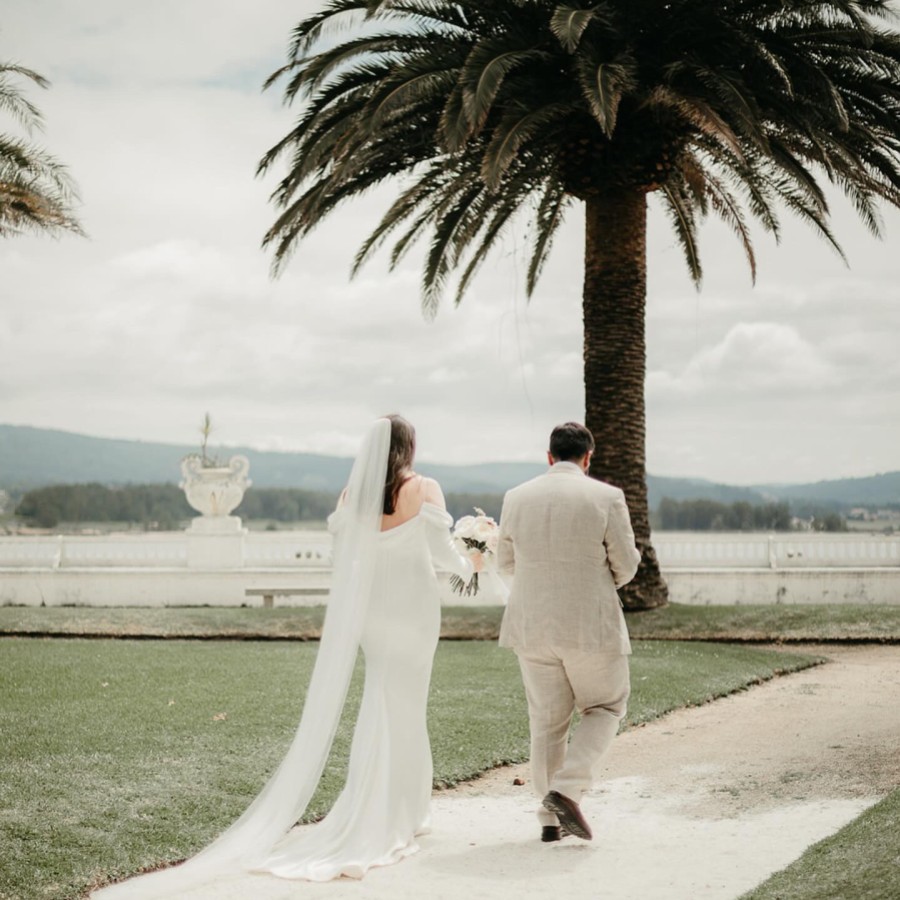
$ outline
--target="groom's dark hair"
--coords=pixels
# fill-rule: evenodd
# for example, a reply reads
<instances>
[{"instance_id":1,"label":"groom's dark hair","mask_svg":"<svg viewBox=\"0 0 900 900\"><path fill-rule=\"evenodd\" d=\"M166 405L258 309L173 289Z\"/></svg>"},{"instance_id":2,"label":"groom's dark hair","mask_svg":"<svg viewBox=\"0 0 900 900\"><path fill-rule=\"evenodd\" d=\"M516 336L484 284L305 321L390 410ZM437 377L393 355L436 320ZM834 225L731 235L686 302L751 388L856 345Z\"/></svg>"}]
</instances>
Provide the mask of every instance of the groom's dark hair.
<instances>
[{"instance_id":1,"label":"groom's dark hair","mask_svg":"<svg viewBox=\"0 0 900 900\"><path fill-rule=\"evenodd\" d=\"M581 459L587 453L595 448L595 442L592 434L585 426L575 422L568 422L554 428L550 436L549 451L551 456L558 461L568 461Z\"/></svg>"}]
</instances>

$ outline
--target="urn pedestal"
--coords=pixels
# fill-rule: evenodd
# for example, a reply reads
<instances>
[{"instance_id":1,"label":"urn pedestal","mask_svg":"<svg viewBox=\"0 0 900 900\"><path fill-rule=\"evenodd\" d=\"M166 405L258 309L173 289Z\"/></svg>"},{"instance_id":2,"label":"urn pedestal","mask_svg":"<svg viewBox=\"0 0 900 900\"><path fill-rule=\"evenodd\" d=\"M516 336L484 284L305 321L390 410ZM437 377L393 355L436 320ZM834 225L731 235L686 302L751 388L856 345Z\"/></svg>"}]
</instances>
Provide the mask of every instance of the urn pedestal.
<instances>
[{"instance_id":1,"label":"urn pedestal","mask_svg":"<svg viewBox=\"0 0 900 900\"><path fill-rule=\"evenodd\" d=\"M181 462L182 479L181 486L190 505L202 515L193 519L187 530L188 540L188 568L217 569L241 568L244 564L243 551L245 530L239 517L230 514L240 503L246 489L252 483L248 477L249 459L239 455L231 458L226 466L204 466L200 457L187 457Z\"/></svg>"}]
</instances>

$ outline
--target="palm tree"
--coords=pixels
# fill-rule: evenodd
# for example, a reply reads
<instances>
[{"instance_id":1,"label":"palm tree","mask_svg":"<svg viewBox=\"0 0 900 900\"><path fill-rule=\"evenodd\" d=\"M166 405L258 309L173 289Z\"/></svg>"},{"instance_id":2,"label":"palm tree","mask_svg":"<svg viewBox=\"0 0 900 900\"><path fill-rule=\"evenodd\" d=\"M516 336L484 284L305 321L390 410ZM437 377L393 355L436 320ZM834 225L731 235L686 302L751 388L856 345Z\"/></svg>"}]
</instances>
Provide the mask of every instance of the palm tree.
<instances>
[{"instance_id":1,"label":"palm tree","mask_svg":"<svg viewBox=\"0 0 900 900\"><path fill-rule=\"evenodd\" d=\"M641 570L622 598L629 609L664 605L668 596L650 543L645 474L645 340L647 195L658 194L698 285L702 274L697 244L698 225L710 211L725 220L742 244L754 276L756 267L747 220L754 218L777 237L784 208L804 219L837 249L822 183L823 178L848 195L871 232L879 233L878 199L900 206L900 37L882 22L891 15L886 0L568 0L334 0L295 27L288 61L266 84L285 79L285 101L304 101L294 128L262 158L260 172L289 154L289 169L272 196L281 213L264 238L278 271L303 237L341 204L385 180L400 178L399 196L357 253L354 271L390 236L394 266L423 235L428 237L422 283L424 309L433 313L451 274L458 271L457 304L497 238L516 215L530 216L532 240L526 290L531 296L565 212L576 202L584 203L586 233L583 302L586 423L598 439L592 474L621 486L626 493L642 555Z\"/></svg>"},{"instance_id":2,"label":"palm tree","mask_svg":"<svg viewBox=\"0 0 900 900\"><path fill-rule=\"evenodd\" d=\"M52 156L42 149L12 135L0 132L0 237L7 237L29 231L57 233L64 231L83 233L71 210L71 204L77 197L75 188L65 168ZM42 125L42 114L22 93L11 76L23 77L45 89L50 83L36 72L16 64L0 63L0 110L8 113L30 132Z\"/></svg>"}]
</instances>

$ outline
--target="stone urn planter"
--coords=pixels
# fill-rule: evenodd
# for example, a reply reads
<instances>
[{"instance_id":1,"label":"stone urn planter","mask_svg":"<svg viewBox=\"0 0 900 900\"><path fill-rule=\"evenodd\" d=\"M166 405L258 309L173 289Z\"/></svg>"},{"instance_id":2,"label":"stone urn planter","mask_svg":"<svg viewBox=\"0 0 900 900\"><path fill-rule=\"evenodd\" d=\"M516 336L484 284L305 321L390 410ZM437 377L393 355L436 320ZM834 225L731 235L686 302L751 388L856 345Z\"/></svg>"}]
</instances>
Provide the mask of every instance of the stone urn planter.
<instances>
[{"instance_id":1,"label":"stone urn planter","mask_svg":"<svg viewBox=\"0 0 900 900\"><path fill-rule=\"evenodd\" d=\"M192 455L182 460L181 469L183 479L180 484L188 503L202 515L192 521L191 530L209 533L220 533L240 531L240 518L230 514L239 505L247 488L252 483L248 477L249 461L244 455L233 456L226 465L208 465L200 455Z\"/></svg>"}]
</instances>

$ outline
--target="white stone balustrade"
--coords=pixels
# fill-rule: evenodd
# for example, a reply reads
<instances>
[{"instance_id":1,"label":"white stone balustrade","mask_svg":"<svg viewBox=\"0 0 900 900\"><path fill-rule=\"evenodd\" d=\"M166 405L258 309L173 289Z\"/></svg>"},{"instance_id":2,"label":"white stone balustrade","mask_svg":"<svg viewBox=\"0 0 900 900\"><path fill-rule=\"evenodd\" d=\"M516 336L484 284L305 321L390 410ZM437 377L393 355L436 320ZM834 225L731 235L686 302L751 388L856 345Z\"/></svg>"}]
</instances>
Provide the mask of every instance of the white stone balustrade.
<instances>
[{"instance_id":1,"label":"white stone balustrade","mask_svg":"<svg viewBox=\"0 0 900 900\"><path fill-rule=\"evenodd\" d=\"M331 567L332 541L330 534L323 532L270 532L254 533L250 532L245 538L244 553L245 564L249 566L275 567L284 566L288 567L307 566L319 567L324 566Z\"/></svg>"},{"instance_id":2,"label":"white stone balustrade","mask_svg":"<svg viewBox=\"0 0 900 900\"><path fill-rule=\"evenodd\" d=\"M673 602L700 605L722 604L821 603L900 604L900 536L845 533L813 534L773 534L660 532L653 535L653 543Z\"/></svg>"},{"instance_id":3,"label":"white stone balustrade","mask_svg":"<svg viewBox=\"0 0 900 900\"><path fill-rule=\"evenodd\" d=\"M0 537L0 568L19 567L55 568L59 565L62 553L63 541L62 536L46 536L25 538L15 537Z\"/></svg>"},{"instance_id":4,"label":"white stone balustrade","mask_svg":"<svg viewBox=\"0 0 900 900\"><path fill-rule=\"evenodd\" d=\"M835 566L840 567L855 566L900 566L900 538L845 535L824 535L775 540L778 567Z\"/></svg>"},{"instance_id":5,"label":"white stone balustrade","mask_svg":"<svg viewBox=\"0 0 900 900\"><path fill-rule=\"evenodd\" d=\"M101 536L0 536L0 605L146 605L151 606L258 605L260 598L246 595L247 588L326 590L330 581L332 538L325 531L249 532L241 527L219 533L192 528L185 532L124 534ZM900 603L900 536L849 534L715 534L659 532L652 539L674 603ZM321 601L300 593L278 602L297 605ZM479 602L478 597L463 601L446 593L445 602Z\"/></svg>"},{"instance_id":6,"label":"white stone balustrade","mask_svg":"<svg viewBox=\"0 0 900 900\"><path fill-rule=\"evenodd\" d=\"M900 566L900 536L892 536L846 533L789 534L657 532L652 539L662 569L731 567L740 568L864 567Z\"/></svg>"},{"instance_id":7,"label":"white stone balustrade","mask_svg":"<svg viewBox=\"0 0 900 900\"><path fill-rule=\"evenodd\" d=\"M186 565L187 545L182 535L175 540L167 539L163 535L139 536L112 536L108 538L68 537L61 541L59 568L92 567L174 567Z\"/></svg>"},{"instance_id":8,"label":"white stone balustrade","mask_svg":"<svg viewBox=\"0 0 900 900\"><path fill-rule=\"evenodd\" d=\"M738 535L708 536L697 533L662 533L652 535L652 540L661 568L722 567L770 567L771 543L765 535Z\"/></svg>"},{"instance_id":9,"label":"white stone balustrade","mask_svg":"<svg viewBox=\"0 0 900 900\"><path fill-rule=\"evenodd\" d=\"M113 567L187 567L191 534L183 532L127 535L91 536L60 535L56 536L0 537L0 569L24 567L36 568ZM312 532L247 533L238 536L243 546L244 567L330 567L332 539L327 532Z\"/></svg>"}]
</instances>

